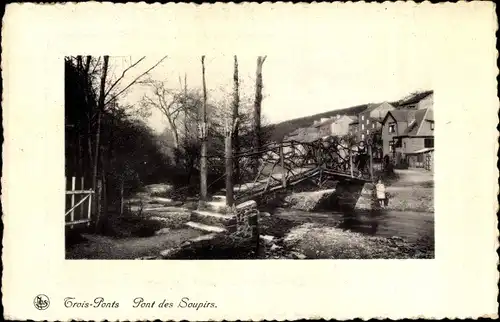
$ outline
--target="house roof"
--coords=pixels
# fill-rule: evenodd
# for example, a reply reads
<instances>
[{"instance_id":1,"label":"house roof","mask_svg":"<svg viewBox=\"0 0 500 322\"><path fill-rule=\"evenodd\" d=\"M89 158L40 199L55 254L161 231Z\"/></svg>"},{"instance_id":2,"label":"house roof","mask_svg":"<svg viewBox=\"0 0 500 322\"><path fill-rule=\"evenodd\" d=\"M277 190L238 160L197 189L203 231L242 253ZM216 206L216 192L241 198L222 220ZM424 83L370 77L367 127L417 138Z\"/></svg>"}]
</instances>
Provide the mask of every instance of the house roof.
<instances>
[{"instance_id":1,"label":"house roof","mask_svg":"<svg viewBox=\"0 0 500 322\"><path fill-rule=\"evenodd\" d=\"M318 130L314 127L307 127L305 128L299 128L289 133L288 136L293 136L300 135L306 133L316 133L317 131Z\"/></svg>"},{"instance_id":2,"label":"house roof","mask_svg":"<svg viewBox=\"0 0 500 322\"><path fill-rule=\"evenodd\" d=\"M338 122L338 121L346 118L351 121L357 120L357 116L347 115L338 115L336 116L335 116L323 121L324 122L319 122L312 125L314 127L318 127Z\"/></svg>"},{"instance_id":3,"label":"house roof","mask_svg":"<svg viewBox=\"0 0 500 322\"><path fill-rule=\"evenodd\" d=\"M406 105L415 104L419 102L430 95L433 94L433 90L429 90L427 91L419 92L411 95L410 97L405 98L400 101L399 101L397 105L400 106Z\"/></svg>"},{"instance_id":4,"label":"house roof","mask_svg":"<svg viewBox=\"0 0 500 322\"><path fill-rule=\"evenodd\" d=\"M330 119L324 120L324 121L313 124L312 126L317 128L318 127L325 125L330 124L336 121L336 119L334 118L328 118Z\"/></svg>"},{"instance_id":5,"label":"house roof","mask_svg":"<svg viewBox=\"0 0 500 322\"><path fill-rule=\"evenodd\" d=\"M414 112L416 111L406 110L392 110L387 113L382 122L383 123L385 123L388 117L391 116L392 116L393 119L398 122L406 122L408 121L408 117L410 113L410 112Z\"/></svg>"},{"instance_id":6,"label":"house roof","mask_svg":"<svg viewBox=\"0 0 500 322\"><path fill-rule=\"evenodd\" d=\"M409 152L406 154L418 154L427 152L432 151L434 151L434 148L424 148L413 152Z\"/></svg>"},{"instance_id":7,"label":"house roof","mask_svg":"<svg viewBox=\"0 0 500 322\"><path fill-rule=\"evenodd\" d=\"M356 115L352 116L349 116L352 120L351 124L350 122L349 125L359 124L357 123L359 123L358 118L358 116L354 116Z\"/></svg>"},{"instance_id":8,"label":"house roof","mask_svg":"<svg viewBox=\"0 0 500 322\"><path fill-rule=\"evenodd\" d=\"M425 120L433 122L434 120L433 111L432 107L431 110L430 108L425 116Z\"/></svg>"},{"instance_id":9,"label":"house roof","mask_svg":"<svg viewBox=\"0 0 500 322\"><path fill-rule=\"evenodd\" d=\"M291 136L285 137L284 141L292 141L307 142L311 142L316 141L319 137L319 132L315 131L317 132L304 132L298 135Z\"/></svg>"},{"instance_id":10,"label":"house roof","mask_svg":"<svg viewBox=\"0 0 500 322\"><path fill-rule=\"evenodd\" d=\"M383 103L372 103L368 104L368 106L364 112L363 110L363 113L370 112L372 111L382 104Z\"/></svg>"},{"instance_id":11,"label":"house roof","mask_svg":"<svg viewBox=\"0 0 500 322\"><path fill-rule=\"evenodd\" d=\"M418 135L419 130L421 129L421 125L424 120L424 117L427 111L427 109L423 109L415 111L414 119L410 122L408 126L405 130L403 134L403 135L414 136Z\"/></svg>"}]
</instances>

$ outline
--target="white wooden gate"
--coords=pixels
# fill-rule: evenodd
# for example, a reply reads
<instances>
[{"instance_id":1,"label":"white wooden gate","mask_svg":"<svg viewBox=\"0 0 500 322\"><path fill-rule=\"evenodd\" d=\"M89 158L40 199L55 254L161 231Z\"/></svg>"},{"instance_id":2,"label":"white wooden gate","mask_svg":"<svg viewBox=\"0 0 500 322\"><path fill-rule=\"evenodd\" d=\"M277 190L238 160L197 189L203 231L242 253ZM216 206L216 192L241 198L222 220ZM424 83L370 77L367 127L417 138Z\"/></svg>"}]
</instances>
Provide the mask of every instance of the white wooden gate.
<instances>
[{"instance_id":1,"label":"white wooden gate","mask_svg":"<svg viewBox=\"0 0 500 322\"><path fill-rule=\"evenodd\" d=\"M90 225L91 221L92 209L92 200L95 192L91 189L86 190L83 177L77 179L76 177L71 177L71 183L70 190L66 190L66 209L65 218L66 226L72 227L79 224L85 224ZM78 182L79 189L77 189L77 180Z\"/></svg>"}]
</instances>

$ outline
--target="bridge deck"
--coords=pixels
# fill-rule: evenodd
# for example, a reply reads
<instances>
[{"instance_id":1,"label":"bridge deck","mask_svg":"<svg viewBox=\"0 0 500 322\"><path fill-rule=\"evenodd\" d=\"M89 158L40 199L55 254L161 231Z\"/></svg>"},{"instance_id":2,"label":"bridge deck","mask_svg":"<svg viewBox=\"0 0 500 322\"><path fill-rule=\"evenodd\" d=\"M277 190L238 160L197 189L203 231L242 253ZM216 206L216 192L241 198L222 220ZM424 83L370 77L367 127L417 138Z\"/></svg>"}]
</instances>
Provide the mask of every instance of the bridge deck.
<instances>
[{"instance_id":1,"label":"bridge deck","mask_svg":"<svg viewBox=\"0 0 500 322\"><path fill-rule=\"evenodd\" d=\"M291 186L295 185L305 180L315 178L322 174L338 177L351 180L366 182L371 182L371 179L365 175L360 177L351 175L351 173L340 172L330 169L325 169L311 166L311 167L296 168L291 171L281 171L268 174L266 178L252 182L235 185L234 189L234 193L237 200L242 199L246 199L260 195L265 193L279 190ZM283 177L286 176L286 186L283 185Z\"/></svg>"}]
</instances>

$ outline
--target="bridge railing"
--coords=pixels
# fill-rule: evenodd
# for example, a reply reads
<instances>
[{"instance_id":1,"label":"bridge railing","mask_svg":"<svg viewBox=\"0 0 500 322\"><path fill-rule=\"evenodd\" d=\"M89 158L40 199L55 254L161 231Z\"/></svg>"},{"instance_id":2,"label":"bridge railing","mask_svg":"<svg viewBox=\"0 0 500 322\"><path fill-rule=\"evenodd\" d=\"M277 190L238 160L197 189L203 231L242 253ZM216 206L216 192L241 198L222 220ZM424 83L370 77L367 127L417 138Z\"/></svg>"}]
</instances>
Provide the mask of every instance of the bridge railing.
<instances>
[{"instance_id":1,"label":"bridge railing","mask_svg":"<svg viewBox=\"0 0 500 322\"><path fill-rule=\"evenodd\" d=\"M327 141L320 139L311 142L293 141L287 141L277 144L267 144L258 151L243 151L233 156L233 160L239 163L240 171L240 177L234 187L236 199L248 195L262 193L276 188L280 188L315 175L320 171L325 174L338 175L364 180L373 180L373 160L369 149L364 161L365 165L362 170L358 167L362 164L356 148L338 140Z\"/></svg>"}]
</instances>

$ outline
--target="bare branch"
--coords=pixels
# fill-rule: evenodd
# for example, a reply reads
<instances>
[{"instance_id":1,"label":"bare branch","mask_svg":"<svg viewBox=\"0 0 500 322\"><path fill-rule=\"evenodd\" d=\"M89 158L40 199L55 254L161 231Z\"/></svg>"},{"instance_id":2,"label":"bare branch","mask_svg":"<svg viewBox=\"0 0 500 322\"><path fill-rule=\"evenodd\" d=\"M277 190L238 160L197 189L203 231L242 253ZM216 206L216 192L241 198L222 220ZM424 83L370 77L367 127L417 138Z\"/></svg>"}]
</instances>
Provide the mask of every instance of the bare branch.
<instances>
[{"instance_id":1,"label":"bare branch","mask_svg":"<svg viewBox=\"0 0 500 322\"><path fill-rule=\"evenodd\" d=\"M154 65L146 71L137 77L128 85L122 90L108 100L105 104L105 105L107 104L118 96L120 95L126 90L134 84L142 77L148 73L156 67L164 60L168 57L166 56L165 56L161 59Z\"/></svg>"},{"instance_id":2,"label":"bare branch","mask_svg":"<svg viewBox=\"0 0 500 322\"><path fill-rule=\"evenodd\" d=\"M146 56L143 56L143 57L127 68L123 71L121 76L113 83L105 94L105 97L109 94L114 87L122 80L127 72L128 71L139 64L140 62L146 58Z\"/></svg>"},{"instance_id":3,"label":"bare branch","mask_svg":"<svg viewBox=\"0 0 500 322\"><path fill-rule=\"evenodd\" d=\"M99 65L101 57L99 55L97 62L96 62L92 71L91 74L95 74L94 73L96 70L98 65Z\"/></svg>"}]
</instances>

